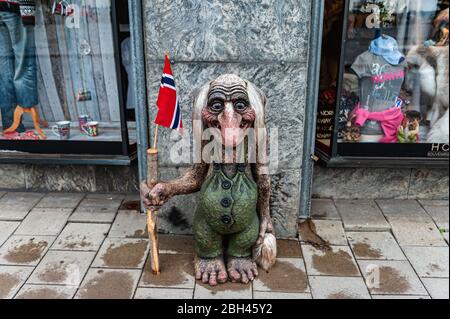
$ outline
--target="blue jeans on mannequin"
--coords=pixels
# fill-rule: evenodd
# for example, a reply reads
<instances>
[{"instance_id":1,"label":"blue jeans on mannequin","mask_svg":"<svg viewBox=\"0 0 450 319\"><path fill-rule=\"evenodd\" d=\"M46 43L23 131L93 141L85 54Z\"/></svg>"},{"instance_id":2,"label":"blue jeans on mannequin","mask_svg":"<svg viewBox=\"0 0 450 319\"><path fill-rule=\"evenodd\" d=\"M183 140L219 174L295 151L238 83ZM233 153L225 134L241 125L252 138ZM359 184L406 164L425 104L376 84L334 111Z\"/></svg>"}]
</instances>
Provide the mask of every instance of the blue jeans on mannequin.
<instances>
[{"instance_id":1,"label":"blue jeans on mannequin","mask_svg":"<svg viewBox=\"0 0 450 319\"><path fill-rule=\"evenodd\" d=\"M17 105L26 108L30 108L38 105L37 78L36 51L33 26L24 26L20 15L15 13L0 11L0 109L1 109L3 129L9 128L12 124L14 111ZM21 123L17 131L22 133L25 129Z\"/></svg>"}]
</instances>

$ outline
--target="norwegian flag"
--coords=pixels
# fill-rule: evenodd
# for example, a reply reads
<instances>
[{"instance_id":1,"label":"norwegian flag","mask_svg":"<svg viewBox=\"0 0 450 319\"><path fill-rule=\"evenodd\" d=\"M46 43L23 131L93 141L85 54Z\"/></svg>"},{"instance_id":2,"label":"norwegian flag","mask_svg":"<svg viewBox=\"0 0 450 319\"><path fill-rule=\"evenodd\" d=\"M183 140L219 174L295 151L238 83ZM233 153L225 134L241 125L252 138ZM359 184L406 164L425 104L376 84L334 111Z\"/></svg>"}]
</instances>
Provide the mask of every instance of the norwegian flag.
<instances>
[{"instance_id":1,"label":"norwegian flag","mask_svg":"<svg viewBox=\"0 0 450 319\"><path fill-rule=\"evenodd\" d=\"M159 94L157 102L158 114L155 121L155 124L165 127L178 130L182 132L183 127L182 120L182 115L181 110L178 99L176 87L168 55L166 54L164 67Z\"/></svg>"}]
</instances>

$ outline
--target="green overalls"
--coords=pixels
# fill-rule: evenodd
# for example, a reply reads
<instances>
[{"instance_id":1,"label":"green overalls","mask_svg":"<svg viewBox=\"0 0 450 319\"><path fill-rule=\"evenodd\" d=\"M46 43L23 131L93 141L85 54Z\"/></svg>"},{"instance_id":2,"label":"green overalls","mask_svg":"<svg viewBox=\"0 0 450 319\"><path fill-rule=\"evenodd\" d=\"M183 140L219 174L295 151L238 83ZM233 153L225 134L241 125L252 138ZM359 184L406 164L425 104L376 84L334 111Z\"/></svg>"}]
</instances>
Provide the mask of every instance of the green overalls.
<instances>
[{"instance_id":1,"label":"green overalls","mask_svg":"<svg viewBox=\"0 0 450 319\"><path fill-rule=\"evenodd\" d=\"M257 213L258 189L257 185L252 177L248 177L246 173L247 168L247 164L237 164L237 174L231 179L226 176L222 169L222 165L215 164L211 175L204 183L199 195L198 208L194 217L193 230L196 243L196 252L200 258L215 258L224 254L224 239L227 239L227 248L226 255L239 258L251 256L251 249L258 239L259 231L259 219Z\"/></svg>"}]
</instances>

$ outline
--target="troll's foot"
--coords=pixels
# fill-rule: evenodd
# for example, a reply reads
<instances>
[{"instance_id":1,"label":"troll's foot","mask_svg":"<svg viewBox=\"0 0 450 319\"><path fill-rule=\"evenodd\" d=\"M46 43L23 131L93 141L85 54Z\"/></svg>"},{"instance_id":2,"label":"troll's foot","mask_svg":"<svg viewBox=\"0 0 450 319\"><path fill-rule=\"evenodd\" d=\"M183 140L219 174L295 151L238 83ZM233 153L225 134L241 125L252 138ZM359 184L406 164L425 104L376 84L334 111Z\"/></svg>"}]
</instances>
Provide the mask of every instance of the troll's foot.
<instances>
[{"instance_id":1,"label":"troll's foot","mask_svg":"<svg viewBox=\"0 0 450 319\"><path fill-rule=\"evenodd\" d=\"M258 272L256 263L252 261L250 257L246 258L230 258L228 265L228 273L233 283L240 282L244 284L248 284L251 280L252 281L258 276Z\"/></svg>"},{"instance_id":2,"label":"troll's foot","mask_svg":"<svg viewBox=\"0 0 450 319\"><path fill-rule=\"evenodd\" d=\"M228 282L228 277L223 259L224 258L220 257L213 259L203 259L196 257L195 264L195 272L197 280L202 280L203 283L208 284L212 286L217 286L219 282L221 284Z\"/></svg>"}]
</instances>

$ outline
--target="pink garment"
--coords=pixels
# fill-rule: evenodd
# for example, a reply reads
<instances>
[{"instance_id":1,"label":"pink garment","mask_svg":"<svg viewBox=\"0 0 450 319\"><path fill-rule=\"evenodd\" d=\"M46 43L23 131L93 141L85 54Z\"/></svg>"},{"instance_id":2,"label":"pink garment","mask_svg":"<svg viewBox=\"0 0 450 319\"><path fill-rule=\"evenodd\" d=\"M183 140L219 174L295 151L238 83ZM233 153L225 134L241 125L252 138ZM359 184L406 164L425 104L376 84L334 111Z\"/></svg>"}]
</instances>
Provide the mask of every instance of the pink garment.
<instances>
[{"instance_id":1,"label":"pink garment","mask_svg":"<svg viewBox=\"0 0 450 319\"><path fill-rule=\"evenodd\" d=\"M394 107L387 110L380 112L370 112L367 110L359 108L355 111L356 119L355 124L359 126L363 126L368 120L381 122L380 123L384 132L385 137L379 141L382 143L397 143L397 134L398 128L402 123L404 119L404 115L401 109L402 108Z\"/></svg>"}]
</instances>

